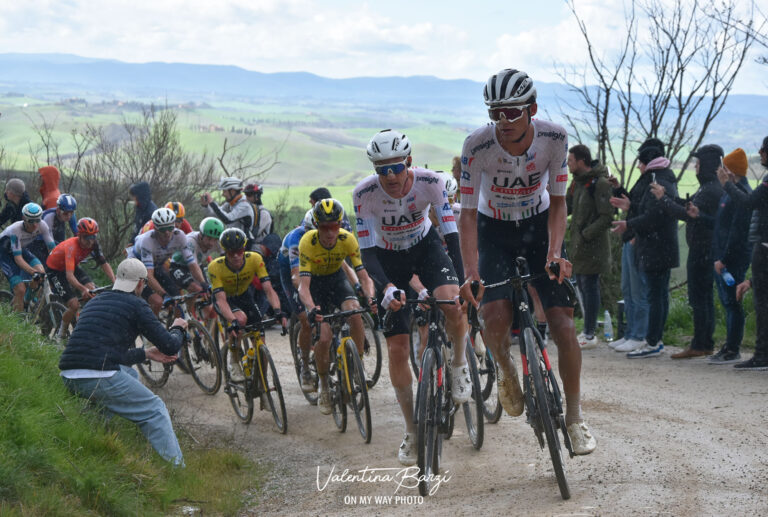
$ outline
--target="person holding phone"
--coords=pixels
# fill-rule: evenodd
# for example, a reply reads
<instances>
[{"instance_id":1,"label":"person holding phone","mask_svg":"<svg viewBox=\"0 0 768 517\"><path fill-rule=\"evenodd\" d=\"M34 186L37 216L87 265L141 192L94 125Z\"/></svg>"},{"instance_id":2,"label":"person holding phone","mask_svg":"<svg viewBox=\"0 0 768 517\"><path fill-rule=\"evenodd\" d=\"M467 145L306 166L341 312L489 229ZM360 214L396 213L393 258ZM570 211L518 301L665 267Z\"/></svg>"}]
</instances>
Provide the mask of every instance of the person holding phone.
<instances>
[{"instance_id":1,"label":"person holding phone","mask_svg":"<svg viewBox=\"0 0 768 517\"><path fill-rule=\"evenodd\" d=\"M679 258L676 221L667 215L661 202L653 192L659 188L676 197L677 191L675 175L669 167L670 162L664 155L664 144L656 138L649 138L638 149L638 164L642 175L629 194L611 198L612 205L627 211L627 218L623 221L615 221L613 231L629 238L630 247L625 244L622 263L629 271L622 270L622 289L625 293L625 308L627 304L627 293L632 297L630 307L636 314L629 313L630 325L628 332L632 332L624 342L614 348L619 352L627 352L627 357L632 359L659 356L664 352L662 337L669 309L669 296L668 289L671 269L679 266ZM635 265L639 274L633 285L631 279L631 268ZM633 317L646 319L632 322ZM641 311L647 305L647 314ZM645 333L641 334L645 323ZM637 302L638 308L632 306Z\"/></svg>"}]
</instances>

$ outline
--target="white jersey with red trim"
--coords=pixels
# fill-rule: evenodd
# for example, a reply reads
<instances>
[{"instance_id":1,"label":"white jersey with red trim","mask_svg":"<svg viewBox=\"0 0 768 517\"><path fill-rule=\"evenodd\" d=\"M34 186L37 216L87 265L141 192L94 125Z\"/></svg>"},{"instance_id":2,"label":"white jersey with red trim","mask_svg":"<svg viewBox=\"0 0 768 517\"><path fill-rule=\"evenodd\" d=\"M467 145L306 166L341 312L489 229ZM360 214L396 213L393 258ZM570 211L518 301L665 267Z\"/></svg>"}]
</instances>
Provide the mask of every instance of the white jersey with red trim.
<instances>
[{"instance_id":1,"label":"white jersey with red trim","mask_svg":"<svg viewBox=\"0 0 768 517\"><path fill-rule=\"evenodd\" d=\"M486 216L501 220L519 221L531 217L548 209L550 202L549 195L565 196L568 178L567 163L568 140L566 131L562 126L548 121L532 120L533 140L525 155L513 156L503 149L496 136L495 124L491 123L473 132L465 141L462 152L461 197L461 208L476 209Z\"/></svg>"},{"instance_id":2,"label":"white jersey with red trim","mask_svg":"<svg viewBox=\"0 0 768 517\"><path fill-rule=\"evenodd\" d=\"M407 249L418 243L427 233L432 226L428 216L430 207L434 205L440 229L446 234L458 231L445 188L444 175L422 168L415 167L411 169L414 175L413 185L407 195L401 198L390 197L380 185L378 175L370 176L358 183L352 194L357 221L357 234L360 248L370 248L376 246L384 249L395 250Z\"/></svg>"}]
</instances>

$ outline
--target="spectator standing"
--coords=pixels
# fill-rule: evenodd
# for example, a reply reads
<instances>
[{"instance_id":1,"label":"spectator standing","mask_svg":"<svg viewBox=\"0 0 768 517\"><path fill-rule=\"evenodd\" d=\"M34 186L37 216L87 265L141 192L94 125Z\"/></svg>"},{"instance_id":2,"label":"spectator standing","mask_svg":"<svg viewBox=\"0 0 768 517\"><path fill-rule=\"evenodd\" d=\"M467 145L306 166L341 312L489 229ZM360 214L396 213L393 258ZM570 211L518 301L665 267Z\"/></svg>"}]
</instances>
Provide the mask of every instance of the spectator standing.
<instances>
[{"instance_id":1,"label":"spectator standing","mask_svg":"<svg viewBox=\"0 0 768 517\"><path fill-rule=\"evenodd\" d=\"M676 220L668 216L662 204L650 190L651 184L659 184L670 195L677 197L676 177L669 167L670 162L664 155L663 145L657 138L646 140L639 150L638 157L639 168L642 174L632 191L637 195L637 210L625 221L614 222L615 231L622 233L628 229L633 231L636 237L636 255L638 267L645 286L648 305L648 324L644 346L628 353L627 357L631 359L659 356L664 350L662 338L669 310L669 282L671 269L679 266L679 253ZM631 197L631 204L635 205L635 197Z\"/></svg>"},{"instance_id":2,"label":"spectator standing","mask_svg":"<svg viewBox=\"0 0 768 517\"><path fill-rule=\"evenodd\" d=\"M700 147L692 156L698 158L695 165L697 179L700 186L690 201L680 199L675 196L663 195L663 190L657 186L654 190L654 195L659 198L669 216L686 222L686 240L688 245L687 274L688 300L693 312L694 336L688 347L682 351L671 355L672 359L684 359L712 355L714 347L713 335L715 318L713 288L714 275L712 253L712 242L715 218L723 191L717 179L717 171L724 153L721 146L711 144Z\"/></svg>"},{"instance_id":3,"label":"spectator standing","mask_svg":"<svg viewBox=\"0 0 768 517\"><path fill-rule=\"evenodd\" d=\"M57 206L57 202L61 194L59 189L60 177L61 177L60 172L57 167L48 165L43 167L38 170L41 180L41 184L39 191L41 195L43 208L46 210L54 208Z\"/></svg>"},{"instance_id":4,"label":"spectator standing","mask_svg":"<svg viewBox=\"0 0 768 517\"><path fill-rule=\"evenodd\" d=\"M142 181L131 186L129 191L135 204L133 232L131 238L132 245L136 237L141 231L144 225L151 220L152 213L158 208L151 198L151 190L148 182Z\"/></svg>"},{"instance_id":5,"label":"spectator standing","mask_svg":"<svg viewBox=\"0 0 768 517\"><path fill-rule=\"evenodd\" d=\"M207 192L201 196L201 204L206 210L208 215L215 217L222 221L226 228L237 228L241 230L245 233L249 243L253 242L254 211L251 205L242 192L243 188L243 182L239 178L233 177L225 177L220 180L219 187L226 202L220 206L212 200L211 194Z\"/></svg>"},{"instance_id":6,"label":"spectator standing","mask_svg":"<svg viewBox=\"0 0 768 517\"><path fill-rule=\"evenodd\" d=\"M574 177L566 198L571 216L569 251L569 257L573 265L573 272L582 295L584 320L584 330L577 338L582 349L589 349L597 346L598 340L595 334L598 314L601 304L600 275L610 269L610 254L609 231L613 217L614 209L610 202L612 188L609 181L607 168L596 160L592 160L591 153L588 147L582 144L570 147L567 162L569 170Z\"/></svg>"},{"instance_id":7,"label":"spectator standing","mask_svg":"<svg viewBox=\"0 0 768 517\"><path fill-rule=\"evenodd\" d=\"M741 301L736 298L736 285L744 281L753 245L748 240L751 211L744 203L738 203L724 191L715 218L712 248L716 285L719 297L726 314L726 341L718 352L708 360L713 364L729 364L741 361L740 348L744 332L745 316ZM738 148L723 158L724 169L733 174L735 186L747 195L751 194L752 190L746 177L748 162L745 150ZM724 273L730 274L734 280L729 282L725 281Z\"/></svg>"},{"instance_id":8,"label":"spectator standing","mask_svg":"<svg viewBox=\"0 0 768 517\"><path fill-rule=\"evenodd\" d=\"M748 279L738 284L736 291L737 299L741 300L744 294L751 286L755 290L753 295L756 317L756 331L755 352L752 358L734 365L738 370L768 370L768 173L764 176L761 182L750 195L746 195L733 181L729 181L729 175L726 170L722 169L718 171L718 178L723 185L725 192L740 204L745 204L747 209L754 209L757 213L756 230L758 241L754 247L752 254L752 280ZM759 152L762 166L768 168L768 135L763 141Z\"/></svg>"},{"instance_id":9,"label":"spectator standing","mask_svg":"<svg viewBox=\"0 0 768 517\"><path fill-rule=\"evenodd\" d=\"M22 207L32 201L28 194L24 183L21 179L15 178L7 180L4 196L6 200L6 205L0 213L0 226L9 223L11 224L22 220Z\"/></svg>"},{"instance_id":10,"label":"spectator standing","mask_svg":"<svg viewBox=\"0 0 768 517\"><path fill-rule=\"evenodd\" d=\"M183 457L166 407L162 400L139 381L137 372L130 366L148 359L166 363L174 362L182 344L187 323L181 318L175 319L170 330L166 330L143 299L138 295L145 286L147 271L141 261L129 257L118 266L117 277L112 290L103 293L91 300L82 310L74 330L60 359L59 366L65 384L72 393L103 406L109 411L136 423L156 451L166 460L177 466L184 466ZM135 339L140 334L156 345L147 349L135 347Z\"/></svg>"},{"instance_id":11,"label":"spectator standing","mask_svg":"<svg viewBox=\"0 0 768 517\"><path fill-rule=\"evenodd\" d=\"M244 193L249 203L251 203L254 213L253 231L254 241L259 244L263 242L266 237L274 232L274 223L270 212L263 205L262 201L263 187L256 184L247 184L244 189ZM279 241L277 245L279 247Z\"/></svg>"}]
</instances>

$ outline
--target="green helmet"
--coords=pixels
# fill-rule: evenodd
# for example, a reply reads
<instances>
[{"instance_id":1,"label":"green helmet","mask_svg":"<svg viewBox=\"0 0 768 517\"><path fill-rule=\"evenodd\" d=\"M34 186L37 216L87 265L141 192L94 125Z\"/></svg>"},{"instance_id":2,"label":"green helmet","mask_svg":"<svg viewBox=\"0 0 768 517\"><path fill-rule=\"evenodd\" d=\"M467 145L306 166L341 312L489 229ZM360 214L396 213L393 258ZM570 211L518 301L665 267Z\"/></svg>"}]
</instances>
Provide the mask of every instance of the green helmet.
<instances>
[{"instance_id":1,"label":"green helmet","mask_svg":"<svg viewBox=\"0 0 768 517\"><path fill-rule=\"evenodd\" d=\"M201 222L199 228L201 234L213 238L218 239L224 230L224 226L222 222L218 219L214 217L205 217Z\"/></svg>"}]
</instances>

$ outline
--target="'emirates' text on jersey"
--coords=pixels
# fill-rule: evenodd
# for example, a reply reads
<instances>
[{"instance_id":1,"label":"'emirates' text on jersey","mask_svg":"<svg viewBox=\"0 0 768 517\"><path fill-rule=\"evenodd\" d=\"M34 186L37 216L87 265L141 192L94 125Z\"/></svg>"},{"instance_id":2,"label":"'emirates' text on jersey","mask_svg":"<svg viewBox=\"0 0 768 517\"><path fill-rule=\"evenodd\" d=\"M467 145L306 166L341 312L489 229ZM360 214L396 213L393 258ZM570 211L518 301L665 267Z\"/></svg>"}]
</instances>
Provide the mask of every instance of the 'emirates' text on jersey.
<instances>
[{"instance_id":1,"label":"'emirates' text on jersey","mask_svg":"<svg viewBox=\"0 0 768 517\"><path fill-rule=\"evenodd\" d=\"M568 142L566 130L560 125L548 121L532 120L532 128L534 135L531 145L523 156L514 156L505 151L497 140L495 125L490 124L475 131L466 139L462 151L461 202L462 208L475 209L486 216L501 220L520 221L548 209L550 202L549 195L565 196L568 178L567 167L567 156Z\"/></svg>"},{"instance_id":2,"label":"'emirates' text on jersey","mask_svg":"<svg viewBox=\"0 0 768 517\"><path fill-rule=\"evenodd\" d=\"M445 180L443 175L426 169L414 167L410 170L415 174L413 184L409 192L403 198L394 198L389 196L380 185L378 175L370 176L360 182L354 190L353 199L357 222L357 232L360 248L370 248L375 246L390 250L408 249L418 243L427 233L432 226L428 216L431 205L435 207L439 225L444 235L458 231L445 188Z\"/></svg>"}]
</instances>

